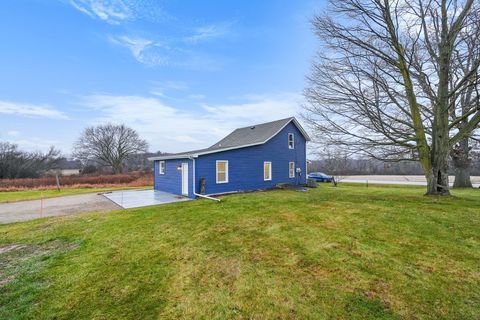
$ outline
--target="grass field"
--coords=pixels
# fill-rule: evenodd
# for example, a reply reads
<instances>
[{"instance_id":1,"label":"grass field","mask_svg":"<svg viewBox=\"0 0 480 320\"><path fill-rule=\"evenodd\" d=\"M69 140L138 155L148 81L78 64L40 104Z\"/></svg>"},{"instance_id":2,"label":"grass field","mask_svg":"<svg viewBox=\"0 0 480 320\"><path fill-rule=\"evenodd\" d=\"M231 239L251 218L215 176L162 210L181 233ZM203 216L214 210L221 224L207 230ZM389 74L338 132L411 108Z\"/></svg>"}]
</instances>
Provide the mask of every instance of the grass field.
<instances>
[{"instance_id":1,"label":"grass field","mask_svg":"<svg viewBox=\"0 0 480 320\"><path fill-rule=\"evenodd\" d=\"M480 318L480 189L454 191L454 197L442 199L423 196L424 188L410 187L371 187L343 185L336 188L324 185L308 192L277 191L226 196L221 203L202 200L107 213L92 213L0 226L0 275L0 319L6 319L179 319L476 319Z\"/></svg>"},{"instance_id":2,"label":"grass field","mask_svg":"<svg viewBox=\"0 0 480 320\"><path fill-rule=\"evenodd\" d=\"M59 191L56 189L39 190L17 191L8 191L0 192L0 203L10 202L14 202L26 200L33 200L42 198L48 198L86 193L103 192L108 191L121 190L132 189L153 188L151 187L134 187L118 186L120 187L98 188L82 188L62 189Z\"/></svg>"}]
</instances>

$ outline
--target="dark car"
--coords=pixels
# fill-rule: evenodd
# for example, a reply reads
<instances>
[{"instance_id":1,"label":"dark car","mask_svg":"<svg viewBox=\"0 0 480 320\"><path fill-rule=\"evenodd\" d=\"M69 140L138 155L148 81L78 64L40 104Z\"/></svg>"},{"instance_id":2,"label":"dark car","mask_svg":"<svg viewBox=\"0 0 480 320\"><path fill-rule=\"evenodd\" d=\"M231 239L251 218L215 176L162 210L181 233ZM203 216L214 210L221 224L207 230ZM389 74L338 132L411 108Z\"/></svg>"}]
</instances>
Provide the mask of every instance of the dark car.
<instances>
[{"instance_id":1,"label":"dark car","mask_svg":"<svg viewBox=\"0 0 480 320\"><path fill-rule=\"evenodd\" d=\"M333 177L321 172L312 172L308 174L308 178L316 180L318 182L331 182L333 181Z\"/></svg>"}]
</instances>

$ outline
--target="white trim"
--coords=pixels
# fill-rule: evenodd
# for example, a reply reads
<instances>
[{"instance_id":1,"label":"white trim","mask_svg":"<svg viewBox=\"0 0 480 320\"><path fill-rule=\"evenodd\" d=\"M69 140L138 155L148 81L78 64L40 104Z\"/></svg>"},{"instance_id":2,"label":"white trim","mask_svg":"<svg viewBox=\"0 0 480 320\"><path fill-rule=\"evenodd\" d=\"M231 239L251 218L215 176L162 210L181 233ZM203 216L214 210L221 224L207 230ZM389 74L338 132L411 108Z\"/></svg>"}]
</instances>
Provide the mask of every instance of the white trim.
<instances>
[{"instance_id":1,"label":"white trim","mask_svg":"<svg viewBox=\"0 0 480 320\"><path fill-rule=\"evenodd\" d=\"M263 175L264 181L271 181L272 179L272 162L270 161L264 161L263 164ZM265 178L265 166L268 162L269 166L269 179Z\"/></svg>"},{"instance_id":2,"label":"white trim","mask_svg":"<svg viewBox=\"0 0 480 320\"><path fill-rule=\"evenodd\" d=\"M305 178L303 179L305 179L305 183L307 183L308 172L308 168L307 151L307 145L305 142L305 172L303 174Z\"/></svg>"},{"instance_id":3,"label":"white trim","mask_svg":"<svg viewBox=\"0 0 480 320\"><path fill-rule=\"evenodd\" d=\"M311 139L296 119L293 117L274 134L264 141L256 143L243 145L232 147L220 149L216 149L208 151L203 151L197 152L187 153L180 155L171 155L155 157L150 157L147 159L151 161L158 160L181 159L196 158L201 155L203 155L225 151L260 145L264 144L270 140L274 137L290 123L293 121L297 128L302 134L307 141L311 141Z\"/></svg>"},{"instance_id":4,"label":"white trim","mask_svg":"<svg viewBox=\"0 0 480 320\"><path fill-rule=\"evenodd\" d=\"M181 156L177 155L164 156L152 157L146 158L151 161L162 160L182 159L189 159L194 155L192 154L186 154Z\"/></svg>"},{"instance_id":5,"label":"white trim","mask_svg":"<svg viewBox=\"0 0 480 320\"><path fill-rule=\"evenodd\" d=\"M189 179L188 175L189 173L188 162L184 162L182 163L181 164L181 171L182 195L189 197Z\"/></svg>"},{"instance_id":6,"label":"white trim","mask_svg":"<svg viewBox=\"0 0 480 320\"><path fill-rule=\"evenodd\" d=\"M287 137L288 143L288 148L291 149L295 149L295 140L294 133L288 133L288 139ZM290 136L292 139L292 145L290 145Z\"/></svg>"},{"instance_id":7,"label":"white trim","mask_svg":"<svg viewBox=\"0 0 480 320\"><path fill-rule=\"evenodd\" d=\"M228 183L229 181L229 164L228 160L216 160L215 175L216 173L216 182L217 184L221 184ZM225 181L219 181L218 178L218 172L219 174L218 167L218 163L220 162L224 162L225 164Z\"/></svg>"},{"instance_id":8,"label":"white trim","mask_svg":"<svg viewBox=\"0 0 480 320\"><path fill-rule=\"evenodd\" d=\"M164 160L158 162L158 171L159 175L165 175L166 168L166 164ZM162 163L163 165L163 170L161 170L162 168Z\"/></svg>"},{"instance_id":9,"label":"white trim","mask_svg":"<svg viewBox=\"0 0 480 320\"><path fill-rule=\"evenodd\" d=\"M290 163L289 161L289 178L295 178L295 173L296 175L295 170L296 172L295 163L295 162L291 161ZM293 165L293 168L290 167Z\"/></svg>"}]
</instances>

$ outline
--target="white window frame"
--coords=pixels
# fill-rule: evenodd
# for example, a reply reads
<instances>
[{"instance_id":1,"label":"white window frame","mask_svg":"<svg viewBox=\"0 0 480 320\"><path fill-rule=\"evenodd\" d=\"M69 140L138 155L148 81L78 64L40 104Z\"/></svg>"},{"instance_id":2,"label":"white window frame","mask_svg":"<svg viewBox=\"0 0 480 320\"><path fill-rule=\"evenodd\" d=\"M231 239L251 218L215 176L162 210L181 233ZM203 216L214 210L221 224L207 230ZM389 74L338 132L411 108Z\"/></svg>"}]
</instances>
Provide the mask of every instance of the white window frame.
<instances>
[{"instance_id":1,"label":"white window frame","mask_svg":"<svg viewBox=\"0 0 480 320\"><path fill-rule=\"evenodd\" d=\"M270 161L264 161L263 166L263 175L264 181L271 181L272 179L272 162ZM269 178L265 178L265 166L268 162L269 166Z\"/></svg>"},{"instance_id":2,"label":"white window frame","mask_svg":"<svg viewBox=\"0 0 480 320\"><path fill-rule=\"evenodd\" d=\"M295 148L294 135L293 133L288 133L288 147L289 149L293 149Z\"/></svg>"},{"instance_id":3,"label":"white window frame","mask_svg":"<svg viewBox=\"0 0 480 320\"><path fill-rule=\"evenodd\" d=\"M166 164L165 161L159 161L158 167L158 171L160 175L164 175L165 173ZM162 163L163 165L163 171L162 168Z\"/></svg>"},{"instance_id":4,"label":"white window frame","mask_svg":"<svg viewBox=\"0 0 480 320\"><path fill-rule=\"evenodd\" d=\"M229 164L228 160L216 160L216 182L217 184L228 183L229 181ZM218 178L219 171L218 169L218 165L220 162L224 162L225 164L225 181L219 181ZM220 171L221 174L224 171Z\"/></svg>"},{"instance_id":5,"label":"white window frame","mask_svg":"<svg viewBox=\"0 0 480 320\"><path fill-rule=\"evenodd\" d=\"M295 178L295 162L289 162L289 178Z\"/></svg>"}]
</instances>

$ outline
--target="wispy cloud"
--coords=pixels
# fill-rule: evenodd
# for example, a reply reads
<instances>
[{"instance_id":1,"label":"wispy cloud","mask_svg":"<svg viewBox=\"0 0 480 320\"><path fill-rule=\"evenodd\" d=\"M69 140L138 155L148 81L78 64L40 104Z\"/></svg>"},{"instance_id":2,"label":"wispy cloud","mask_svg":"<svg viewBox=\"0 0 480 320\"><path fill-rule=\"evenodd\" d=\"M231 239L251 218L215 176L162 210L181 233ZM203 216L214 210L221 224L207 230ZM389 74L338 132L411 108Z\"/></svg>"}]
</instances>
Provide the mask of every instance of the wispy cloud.
<instances>
[{"instance_id":1,"label":"wispy cloud","mask_svg":"<svg viewBox=\"0 0 480 320\"><path fill-rule=\"evenodd\" d=\"M170 43L148 39L140 37L122 36L108 36L111 43L128 48L135 59L141 63L152 67L159 66L172 66L193 69L214 70L219 68L221 64L221 61L212 59L209 57L199 52L178 45L174 43Z\"/></svg>"},{"instance_id":2,"label":"wispy cloud","mask_svg":"<svg viewBox=\"0 0 480 320\"><path fill-rule=\"evenodd\" d=\"M186 37L185 40L188 43L195 44L204 41L212 40L214 39L223 37L230 33L231 23L223 23L219 24L213 24L194 28L192 35Z\"/></svg>"},{"instance_id":3,"label":"wispy cloud","mask_svg":"<svg viewBox=\"0 0 480 320\"><path fill-rule=\"evenodd\" d=\"M60 0L66 1L79 11L94 19L100 20L112 25L116 25L112 35L107 36L108 40L112 43L129 49L132 55L138 62L151 67L171 66L191 69L210 70L218 70L222 65L222 59L214 58L198 49L198 45L204 42L222 38L231 32L232 23L224 22L199 26L188 26L183 23L179 24L179 20L165 12L158 0ZM172 22L174 26L162 25L162 29L167 30L174 28L174 37L161 37L153 35L145 36L145 28L137 24L134 33L130 27L126 33L126 28L118 27L127 22L132 23L137 20L159 23ZM120 31L124 35L119 35Z\"/></svg>"},{"instance_id":4,"label":"wispy cloud","mask_svg":"<svg viewBox=\"0 0 480 320\"><path fill-rule=\"evenodd\" d=\"M164 48L161 43L146 39L138 37L120 36L110 36L109 39L112 43L125 47L129 49L136 60L144 64L151 66L165 65L168 64L168 48Z\"/></svg>"},{"instance_id":5,"label":"wispy cloud","mask_svg":"<svg viewBox=\"0 0 480 320\"><path fill-rule=\"evenodd\" d=\"M95 19L97 19L113 25L118 25L124 22L140 19L151 22L157 22L172 19L164 10L158 0L62 0L66 1L79 11Z\"/></svg>"},{"instance_id":6,"label":"wispy cloud","mask_svg":"<svg viewBox=\"0 0 480 320\"><path fill-rule=\"evenodd\" d=\"M69 119L69 117L64 113L48 105L43 105L27 104L8 101L0 101L0 114L19 115L19 116L32 117L44 118L57 119Z\"/></svg>"},{"instance_id":7,"label":"wispy cloud","mask_svg":"<svg viewBox=\"0 0 480 320\"><path fill-rule=\"evenodd\" d=\"M59 140L55 139L48 139L31 136L29 136L28 139L9 139L9 142L19 145L20 149L30 151L36 151L41 150L46 151L52 146L59 150L66 151L70 149L70 145L64 141Z\"/></svg>"},{"instance_id":8,"label":"wispy cloud","mask_svg":"<svg viewBox=\"0 0 480 320\"><path fill-rule=\"evenodd\" d=\"M118 24L123 21L128 19L132 17L132 12L126 2L121 0L71 0L70 2L72 6L81 12L86 14L93 18L99 19L111 24Z\"/></svg>"},{"instance_id":9,"label":"wispy cloud","mask_svg":"<svg viewBox=\"0 0 480 320\"><path fill-rule=\"evenodd\" d=\"M103 94L85 96L81 104L95 110L99 115L92 123L102 123L107 122L124 123L136 129L144 138L148 140L153 150L159 150L173 152L206 147L211 145L237 127L278 119L297 114L299 97L295 94L280 94L247 96L242 99L246 101L238 104L218 105L203 105L192 111L186 112L179 108L174 108L158 98L138 96L123 96Z\"/></svg>"},{"instance_id":10,"label":"wispy cloud","mask_svg":"<svg viewBox=\"0 0 480 320\"><path fill-rule=\"evenodd\" d=\"M155 95L161 97L168 97L165 92L174 91L184 91L189 89L189 87L187 83L182 81L166 81L164 82L155 82L153 87L150 91L150 94Z\"/></svg>"}]
</instances>

